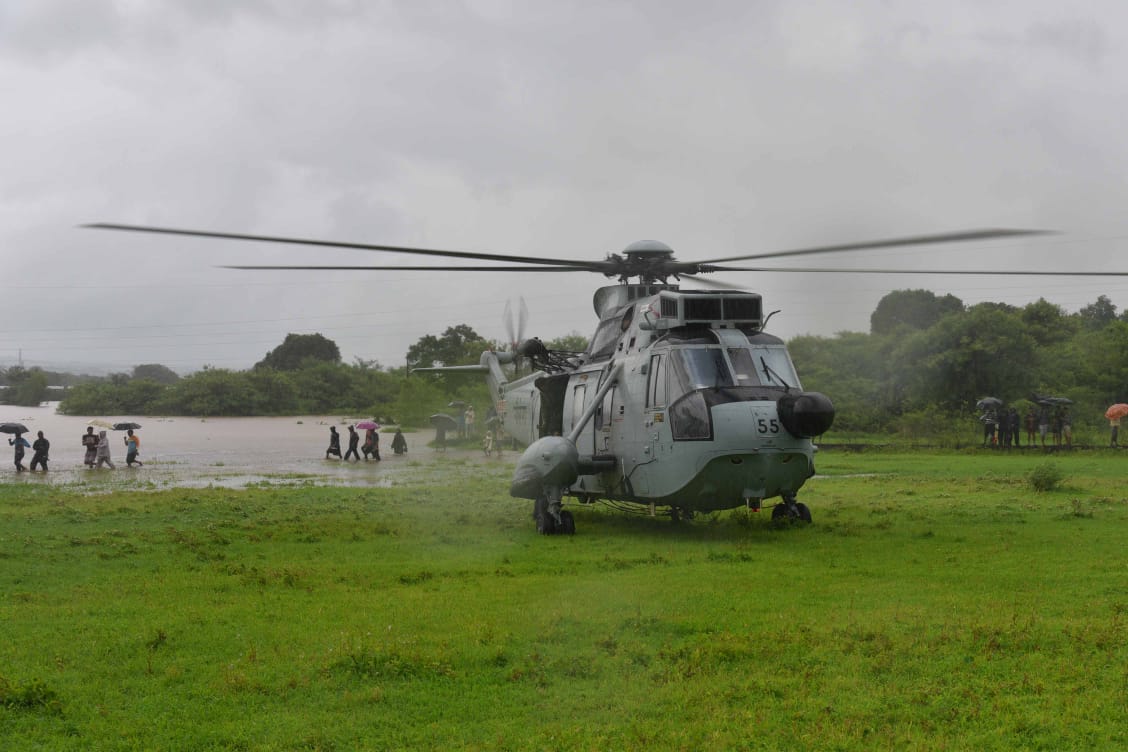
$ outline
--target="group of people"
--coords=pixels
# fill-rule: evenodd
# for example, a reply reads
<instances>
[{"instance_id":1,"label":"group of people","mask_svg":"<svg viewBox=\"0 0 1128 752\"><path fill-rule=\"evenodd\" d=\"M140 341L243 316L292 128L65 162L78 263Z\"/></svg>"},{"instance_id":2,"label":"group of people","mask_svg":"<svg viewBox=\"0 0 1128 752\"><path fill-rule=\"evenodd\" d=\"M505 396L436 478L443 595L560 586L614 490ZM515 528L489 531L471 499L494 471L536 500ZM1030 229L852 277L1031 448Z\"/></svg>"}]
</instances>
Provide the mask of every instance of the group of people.
<instances>
[{"instance_id":1,"label":"group of people","mask_svg":"<svg viewBox=\"0 0 1128 752\"><path fill-rule=\"evenodd\" d=\"M14 449L14 462L17 473L29 469L34 472L38 467L45 473L48 469L50 443L42 431L38 431L36 441L31 443L20 433L16 433L8 442ZM84 464L91 468L107 466L111 469L116 469L111 457L110 446L106 430L101 430L96 436L92 425L81 438L81 444L84 449ZM139 459L140 439L130 428L123 439L126 449L126 464L131 467L144 465ZM28 469L23 466L23 459L28 448L34 453Z\"/></svg>"},{"instance_id":2,"label":"group of people","mask_svg":"<svg viewBox=\"0 0 1128 752\"><path fill-rule=\"evenodd\" d=\"M335 426L330 426L329 444L324 458L329 459L332 455L344 460L359 461L358 446L363 454L365 462L371 460L380 461L378 428L365 428L364 444L360 446L360 436L355 425L348 426L349 436L348 449L342 458L340 435ZM392 451L399 456L407 451L406 439L398 427L392 441Z\"/></svg>"},{"instance_id":3,"label":"group of people","mask_svg":"<svg viewBox=\"0 0 1128 752\"><path fill-rule=\"evenodd\" d=\"M1033 407L1029 408L1023 418L1014 406L1005 411L1001 406L997 408L988 407L979 418L983 426L983 447L1021 448L1020 436L1024 427L1028 447L1035 447L1039 438L1042 447L1047 449L1047 437L1050 437L1053 448L1072 447L1072 418L1067 405L1039 405L1037 410Z\"/></svg>"},{"instance_id":4,"label":"group of people","mask_svg":"<svg viewBox=\"0 0 1128 752\"><path fill-rule=\"evenodd\" d=\"M23 460L26 449L31 448L34 453L30 465L30 470L34 472L38 466L45 473L48 469L49 451L50 443L45 437L43 431L38 431L36 442L30 443L18 432L8 440L9 445L14 446L14 463L17 472L22 472L28 469L23 466Z\"/></svg>"}]
</instances>

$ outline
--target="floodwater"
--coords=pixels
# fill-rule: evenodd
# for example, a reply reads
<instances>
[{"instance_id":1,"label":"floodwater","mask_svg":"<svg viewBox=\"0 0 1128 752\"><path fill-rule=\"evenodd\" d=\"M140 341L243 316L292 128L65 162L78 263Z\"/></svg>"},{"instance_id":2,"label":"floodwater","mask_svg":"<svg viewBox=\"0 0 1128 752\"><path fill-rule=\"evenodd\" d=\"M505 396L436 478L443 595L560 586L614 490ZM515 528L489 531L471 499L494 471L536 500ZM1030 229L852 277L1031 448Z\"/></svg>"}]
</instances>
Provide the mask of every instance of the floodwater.
<instances>
[{"instance_id":1,"label":"floodwater","mask_svg":"<svg viewBox=\"0 0 1128 752\"><path fill-rule=\"evenodd\" d=\"M0 464L0 483L27 483L78 484L94 488L138 487L143 488L315 484L373 486L389 486L410 470L424 470L456 460L512 465L518 455L508 452L503 459L485 458L481 451L459 450L437 452L426 444L434 438L434 431L405 432L409 452L399 457L390 452L391 434L380 433L380 462L325 460L330 425L335 425L342 436L342 451L348 451L348 425L364 417L321 416L226 418L108 416L69 416L56 413L56 402L34 408L0 405L0 422L21 422L29 428L28 441L33 442L40 430L51 443L48 473L15 473L12 450L0 439L0 449L9 451ZM83 464L84 449L80 440L91 417L111 422L132 421L140 424L142 468L125 466L124 432L107 430L116 470L86 468ZM28 449L24 459L25 468L30 462L32 452Z\"/></svg>"}]
</instances>

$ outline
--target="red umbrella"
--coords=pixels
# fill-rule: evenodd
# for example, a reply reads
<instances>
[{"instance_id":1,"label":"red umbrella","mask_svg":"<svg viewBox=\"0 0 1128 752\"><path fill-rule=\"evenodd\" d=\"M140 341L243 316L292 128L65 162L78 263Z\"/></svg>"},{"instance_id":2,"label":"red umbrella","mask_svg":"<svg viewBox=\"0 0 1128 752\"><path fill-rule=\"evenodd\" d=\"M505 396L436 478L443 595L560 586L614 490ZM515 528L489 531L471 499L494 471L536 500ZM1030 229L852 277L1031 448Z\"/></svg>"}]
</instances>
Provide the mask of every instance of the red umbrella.
<instances>
[{"instance_id":1,"label":"red umbrella","mask_svg":"<svg viewBox=\"0 0 1128 752\"><path fill-rule=\"evenodd\" d=\"M361 421L355 424L355 428L362 430L377 430L380 428L380 424L369 420L364 420L366 421Z\"/></svg>"},{"instance_id":2,"label":"red umbrella","mask_svg":"<svg viewBox=\"0 0 1128 752\"><path fill-rule=\"evenodd\" d=\"M1110 406L1105 413L1105 417L1109 419L1118 419L1128 415L1128 404L1122 403L1117 403Z\"/></svg>"}]
</instances>

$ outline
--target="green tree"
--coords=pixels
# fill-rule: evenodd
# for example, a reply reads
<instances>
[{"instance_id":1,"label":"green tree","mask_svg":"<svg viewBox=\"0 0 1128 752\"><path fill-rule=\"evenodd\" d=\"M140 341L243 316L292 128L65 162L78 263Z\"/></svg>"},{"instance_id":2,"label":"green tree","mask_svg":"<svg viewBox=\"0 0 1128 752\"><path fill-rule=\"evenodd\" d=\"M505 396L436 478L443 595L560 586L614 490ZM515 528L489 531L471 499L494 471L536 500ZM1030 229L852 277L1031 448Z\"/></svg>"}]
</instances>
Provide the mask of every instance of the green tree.
<instances>
[{"instance_id":1,"label":"green tree","mask_svg":"<svg viewBox=\"0 0 1128 752\"><path fill-rule=\"evenodd\" d=\"M132 379L143 379L166 385L175 383L181 378L175 371L161 364L143 364L133 367Z\"/></svg>"},{"instance_id":2,"label":"green tree","mask_svg":"<svg viewBox=\"0 0 1128 752\"><path fill-rule=\"evenodd\" d=\"M1084 327L1091 330L1101 329L1117 319L1116 312L1116 307L1106 295L1100 295L1095 302L1082 308L1078 313Z\"/></svg>"},{"instance_id":3,"label":"green tree","mask_svg":"<svg viewBox=\"0 0 1128 752\"><path fill-rule=\"evenodd\" d=\"M340 351L336 343L320 334L298 334L290 333L280 345L266 355L263 360L254 365L255 369L268 368L286 371L298 370L308 361L327 363L339 363L341 359Z\"/></svg>"},{"instance_id":4,"label":"green tree","mask_svg":"<svg viewBox=\"0 0 1128 752\"><path fill-rule=\"evenodd\" d=\"M441 336L425 335L409 348L405 359L413 367L428 367L456 365L477 362L482 352L490 348L492 343L485 341L469 325L462 324L446 328Z\"/></svg>"},{"instance_id":5,"label":"green tree","mask_svg":"<svg viewBox=\"0 0 1128 752\"><path fill-rule=\"evenodd\" d=\"M893 360L902 366L906 389L906 406L917 410L934 404L953 411L965 410L979 398L990 395L1006 400L1017 394L1027 394L1036 382L1037 375L1030 368L1037 346L1017 313L1009 313L995 306L980 304L963 313L946 316L931 328L913 334L897 346L893 353Z\"/></svg>"},{"instance_id":6,"label":"green tree","mask_svg":"<svg viewBox=\"0 0 1128 752\"><path fill-rule=\"evenodd\" d=\"M168 388L168 400L164 403L169 412L174 414L208 416L239 416L254 414L254 393L244 372L206 368L181 379L176 385Z\"/></svg>"},{"instance_id":7,"label":"green tree","mask_svg":"<svg viewBox=\"0 0 1128 752\"><path fill-rule=\"evenodd\" d=\"M892 291L883 297L871 316L871 334L890 334L903 327L915 330L927 329L946 315L962 311L964 307L962 301L950 294L940 298L926 289Z\"/></svg>"},{"instance_id":8,"label":"green tree","mask_svg":"<svg viewBox=\"0 0 1128 752\"><path fill-rule=\"evenodd\" d=\"M13 385L12 390L11 402L18 405L27 406L36 406L46 400L48 392L48 379L46 373L40 368L34 367L27 372L27 376L18 384Z\"/></svg>"},{"instance_id":9,"label":"green tree","mask_svg":"<svg viewBox=\"0 0 1128 752\"><path fill-rule=\"evenodd\" d=\"M565 335L545 342L546 347L550 350L558 350L583 353L587 349L589 342L589 338L575 331Z\"/></svg>"}]
</instances>

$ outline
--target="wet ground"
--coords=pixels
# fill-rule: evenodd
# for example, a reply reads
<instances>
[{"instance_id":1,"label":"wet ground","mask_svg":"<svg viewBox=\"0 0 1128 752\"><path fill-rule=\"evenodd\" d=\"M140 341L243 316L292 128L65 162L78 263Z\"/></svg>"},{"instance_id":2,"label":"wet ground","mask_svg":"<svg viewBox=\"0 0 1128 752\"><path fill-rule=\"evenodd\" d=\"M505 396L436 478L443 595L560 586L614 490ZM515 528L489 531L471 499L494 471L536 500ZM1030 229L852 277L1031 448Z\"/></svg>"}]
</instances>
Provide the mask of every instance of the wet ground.
<instances>
[{"instance_id":1,"label":"wet ground","mask_svg":"<svg viewBox=\"0 0 1128 752\"><path fill-rule=\"evenodd\" d=\"M347 424L366 419L362 416L328 416L229 418L150 418L141 416L67 416L56 414L54 403L35 408L0 405L0 422L15 421L28 426L30 443L40 430L51 443L48 473L15 473L12 450L0 438L0 449L9 451L0 465L0 483L36 483L75 484L90 487L181 487L316 484L383 486L393 485L396 477L412 471L438 469L445 464L463 464L468 461L511 466L518 454L508 452L502 459L485 457L481 451L451 449L439 453L426 444L434 438L434 431L407 432L408 453L399 457L390 452L391 434L380 434L381 461L345 462L325 459L330 425L335 425L342 436L342 451L348 450ZM107 430L116 470L90 470L83 465L84 450L80 441L92 417L112 422L130 420L140 424L142 468L125 466L124 432ZM31 461L30 449L24 459L25 468Z\"/></svg>"}]
</instances>

